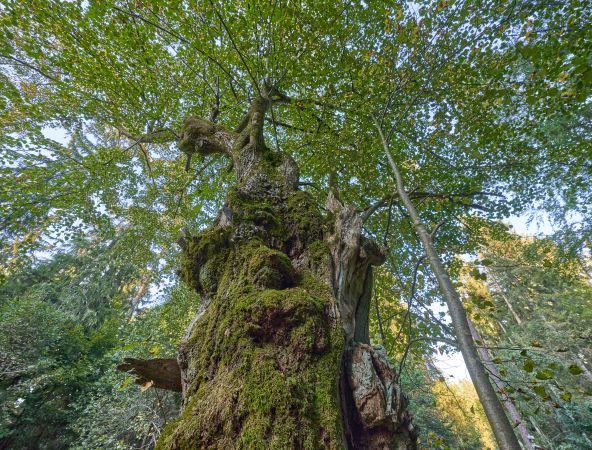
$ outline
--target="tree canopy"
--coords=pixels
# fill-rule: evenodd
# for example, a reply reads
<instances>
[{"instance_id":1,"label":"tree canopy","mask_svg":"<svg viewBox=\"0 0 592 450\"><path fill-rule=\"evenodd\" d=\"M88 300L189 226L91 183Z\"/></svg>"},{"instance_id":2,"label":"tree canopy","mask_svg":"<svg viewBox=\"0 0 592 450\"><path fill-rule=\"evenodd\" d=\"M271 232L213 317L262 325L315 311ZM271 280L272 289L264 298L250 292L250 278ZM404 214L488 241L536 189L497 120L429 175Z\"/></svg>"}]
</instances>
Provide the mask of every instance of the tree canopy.
<instances>
[{"instance_id":1,"label":"tree canopy","mask_svg":"<svg viewBox=\"0 0 592 450\"><path fill-rule=\"evenodd\" d=\"M579 245L589 237L589 102L592 69L590 65L590 11L585 2L511 2L507 1L367 4L363 2L196 2L8 2L2 11L2 193L4 248L7 262L43 245L44 239L57 240L90 228L110 233L116 226L125 227L136 257L146 261L169 255L178 228L185 224L198 229L219 197L219 189L230 177L216 157L194 162L189 174L180 170L182 158L174 143L183 121L192 114L207 117L216 106L220 123L235 124L267 79L290 99L274 106L266 128L269 143L290 153L299 162L304 180L322 191L331 172L338 174L343 194L363 208L394 192L394 184L372 120L375 115L383 124L409 187L427 223L445 221L440 231L443 247L470 249L470 235L478 232L480 219L496 219L537 207L546 208L557 219L577 221L569 241ZM395 204L388 228L386 212L374 220L371 232L385 235L391 247L414 245ZM49 129L67 135L69 143L59 142Z\"/></svg>"},{"instance_id":2,"label":"tree canopy","mask_svg":"<svg viewBox=\"0 0 592 450\"><path fill-rule=\"evenodd\" d=\"M437 315L433 306L442 300L407 211L403 207L378 128L382 131L412 200L456 284L467 283L465 261L479 257L485 243L508 236L503 220L516 215L544 214L559 230L548 243L557 253L542 270L528 275L536 286L550 284L553 290L536 293L536 308L555 328L546 328L540 342L573 336L570 324L574 315L584 315L588 292L582 277L592 234L592 149L591 145L592 9L586 0L449 0L412 2L212 0L192 2L6 0L0 8L0 291L0 309L7 312L0 325L24 330L42 317L52 317L54 327L32 344L31 360L45 359L52 380L53 355L39 354L41 342L52 342L68 330L68 343L60 342L60 352L100 360L118 345L100 331L117 321L120 326L141 307L169 298L165 286L176 285L180 251L176 243L181 229L196 232L212 222L235 175L227 160L217 154L190 158L178 148L184 121L191 116L205 117L230 129L240 122L252 101L271 85L274 98L263 132L268 146L290 154L299 165L301 187L322 203L335 184L342 198L367 214L364 231L387 249L385 266L377 273L376 310L371 327L372 339L400 358L400 370L409 362L409 380L424 374L422 355L455 345L445 314ZM573 301L551 308L545 296L555 296L557 288ZM521 284L511 286L516 299L539 288ZM509 289L506 278L527 276L491 271L504 289ZM567 283L559 272L569 266L580 280ZM513 306L523 316L535 305L522 300ZM527 346L533 332L514 337L516 345ZM482 334L495 333L475 320Z\"/></svg>"}]
</instances>

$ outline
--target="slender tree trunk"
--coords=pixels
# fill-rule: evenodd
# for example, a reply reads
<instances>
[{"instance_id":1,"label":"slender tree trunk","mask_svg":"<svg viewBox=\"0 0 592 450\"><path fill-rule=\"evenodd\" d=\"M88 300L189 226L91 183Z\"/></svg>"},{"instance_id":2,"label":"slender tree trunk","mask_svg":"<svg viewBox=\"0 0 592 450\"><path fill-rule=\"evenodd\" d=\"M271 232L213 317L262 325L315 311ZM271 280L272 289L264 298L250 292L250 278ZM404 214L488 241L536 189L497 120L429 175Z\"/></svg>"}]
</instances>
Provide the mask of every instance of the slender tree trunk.
<instances>
[{"instance_id":1,"label":"slender tree trunk","mask_svg":"<svg viewBox=\"0 0 592 450\"><path fill-rule=\"evenodd\" d=\"M467 316L458 293L454 287L440 258L434 247L431 236L422 221L406 190L402 176L392 154L380 124L376 120L376 124L387 158L395 177L397 192L405 208L410 216L414 227L422 243L431 268L435 275L441 292L446 300L459 347L471 378L479 397L500 449L505 450L519 450L520 446L518 440L493 387L490 382L487 372L481 361L468 324Z\"/></svg>"},{"instance_id":2,"label":"slender tree trunk","mask_svg":"<svg viewBox=\"0 0 592 450\"><path fill-rule=\"evenodd\" d=\"M382 348L371 346L368 339L368 317L372 283L372 266L383 263L384 256L376 244L362 236L362 215L351 206L343 204L334 192L326 200L331 219L324 217L310 195L298 190L298 167L289 156L266 147L262 137L263 118L270 105L270 99L259 96L235 133L200 118L187 119L179 148L188 155L220 152L232 159L238 185L231 189L214 225L194 237L184 233L179 242L185 254L180 276L202 295L200 311L189 327L178 357L184 408L179 418L167 426L157 444L159 449L234 448L332 448L415 449L416 439L405 399L395 383L396 373Z\"/></svg>"},{"instance_id":3,"label":"slender tree trunk","mask_svg":"<svg viewBox=\"0 0 592 450\"><path fill-rule=\"evenodd\" d=\"M499 293L518 325L522 325L522 321L521 319L514 309L513 306L505 294L502 287L500 285L497 280L497 278L490 273L490 277L497 287Z\"/></svg>"},{"instance_id":4,"label":"slender tree trunk","mask_svg":"<svg viewBox=\"0 0 592 450\"><path fill-rule=\"evenodd\" d=\"M523 447L528 450L534 450L534 446L530 439L530 434L524 425L524 422L520 413L517 409L515 405L510 399L502 397L503 405L514 424L514 425L517 430L523 444ZM502 379L489 351L486 347L482 346L478 348L482 361L491 375L490 378L502 394L506 389L506 383ZM474 341L483 341L471 320L468 319L469 326L471 330L472 336Z\"/></svg>"}]
</instances>

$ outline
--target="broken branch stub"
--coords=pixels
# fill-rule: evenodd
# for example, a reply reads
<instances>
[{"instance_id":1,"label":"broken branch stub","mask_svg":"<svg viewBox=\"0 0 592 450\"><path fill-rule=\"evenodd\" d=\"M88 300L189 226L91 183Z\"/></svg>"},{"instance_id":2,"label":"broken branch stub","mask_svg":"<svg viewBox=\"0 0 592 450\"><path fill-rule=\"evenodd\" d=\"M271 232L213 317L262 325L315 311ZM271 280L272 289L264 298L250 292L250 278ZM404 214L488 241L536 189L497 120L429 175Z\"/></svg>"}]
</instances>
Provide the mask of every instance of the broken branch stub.
<instances>
[{"instance_id":1,"label":"broken branch stub","mask_svg":"<svg viewBox=\"0 0 592 450\"><path fill-rule=\"evenodd\" d=\"M123 362L116 367L118 371L126 372L134 375L136 384L143 385L152 381L154 387L167 390L181 392L181 374L178 363L176 359L168 359L160 358L147 360L134 358L125 358Z\"/></svg>"}]
</instances>

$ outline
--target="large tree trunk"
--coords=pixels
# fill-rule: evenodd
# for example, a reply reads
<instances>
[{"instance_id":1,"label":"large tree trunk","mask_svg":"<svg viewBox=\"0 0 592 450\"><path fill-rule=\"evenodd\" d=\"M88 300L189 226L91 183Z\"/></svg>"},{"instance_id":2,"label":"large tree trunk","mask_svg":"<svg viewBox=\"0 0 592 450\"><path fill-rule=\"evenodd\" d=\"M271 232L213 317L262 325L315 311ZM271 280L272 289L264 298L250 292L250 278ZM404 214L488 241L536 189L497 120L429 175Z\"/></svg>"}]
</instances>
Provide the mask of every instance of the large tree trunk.
<instances>
[{"instance_id":1,"label":"large tree trunk","mask_svg":"<svg viewBox=\"0 0 592 450\"><path fill-rule=\"evenodd\" d=\"M231 189L214 225L196 236L183 236L180 241L185 257L180 276L202 295L202 307L187 333L178 357L183 395L183 410L179 418L165 429L156 447L163 449L227 448L343 448L414 449L416 439L403 396L395 383L395 371L382 348L370 346L368 335L368 307L372 282L372 265L383 263L383 256L378 247L362 235L362 215L330 193L327 204L330 213L324 216L310 194L298 190L298 169L291 157L267 148L263 142L262 125L270 100L260 97L254 101L247 116L236 132L230 132L202 119L192 118L186 121L180 147L186 154L221 152L231 157L237 177L237 186Z\"/></svg>"}]
</instances>

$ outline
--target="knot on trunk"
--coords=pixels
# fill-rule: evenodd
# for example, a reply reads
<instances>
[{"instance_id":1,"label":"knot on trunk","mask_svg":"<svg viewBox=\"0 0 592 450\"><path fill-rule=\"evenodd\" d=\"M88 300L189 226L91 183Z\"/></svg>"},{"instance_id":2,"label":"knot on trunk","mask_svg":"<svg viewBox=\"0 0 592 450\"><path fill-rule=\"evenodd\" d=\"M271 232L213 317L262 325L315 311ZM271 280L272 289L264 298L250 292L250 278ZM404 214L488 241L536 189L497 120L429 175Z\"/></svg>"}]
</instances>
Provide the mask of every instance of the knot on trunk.
<instances>
[{"instance_id":1,"label":"knot on trunk","mask_svg":"<svg viewBox=\"0 0 592 450\"><path fill-rule=\"evenodd\" d=\"M228 153L227 147L220 142L220 136L215 136L218 129L216 125L204 119L197 117L190 117L184 121L181 139L178 145L181 151L189 155L194 153L198 153L203 155L215 153Z\"/></svg>"},{"instance_id":2,"label":"knot on trunk","mask_svg":"<svg viewBox=\"0 0 592 450\"><path fill-rule=\"evenodd\" d=\"M367 344L354 343L346 354L345 364L347 383L350 389L354 411L351 415L349 427L351 444L353 448L390 449L416 449L416 433L411 421L411 416L407 409L407 401L397 385L396 371L389 360L383 347L373 347Z\"/></svg>"},{"instance_id":3,"label":"knot on trunk","mask_svg":"<svg viewBox=\"0 0 592 450\"><path fill-rule=\"evenodd\" d=\"M189 235L186 231L182 230L179 243L184 251L184 255L181 268L178 272L180 278L193 287L196 291L205 296L210 296L215 294L217 290L219 280L222 274L222 270L229 250L229 227L216 227L218 228L208 229L195 236Z\"/></svg>"}]
</instances>

